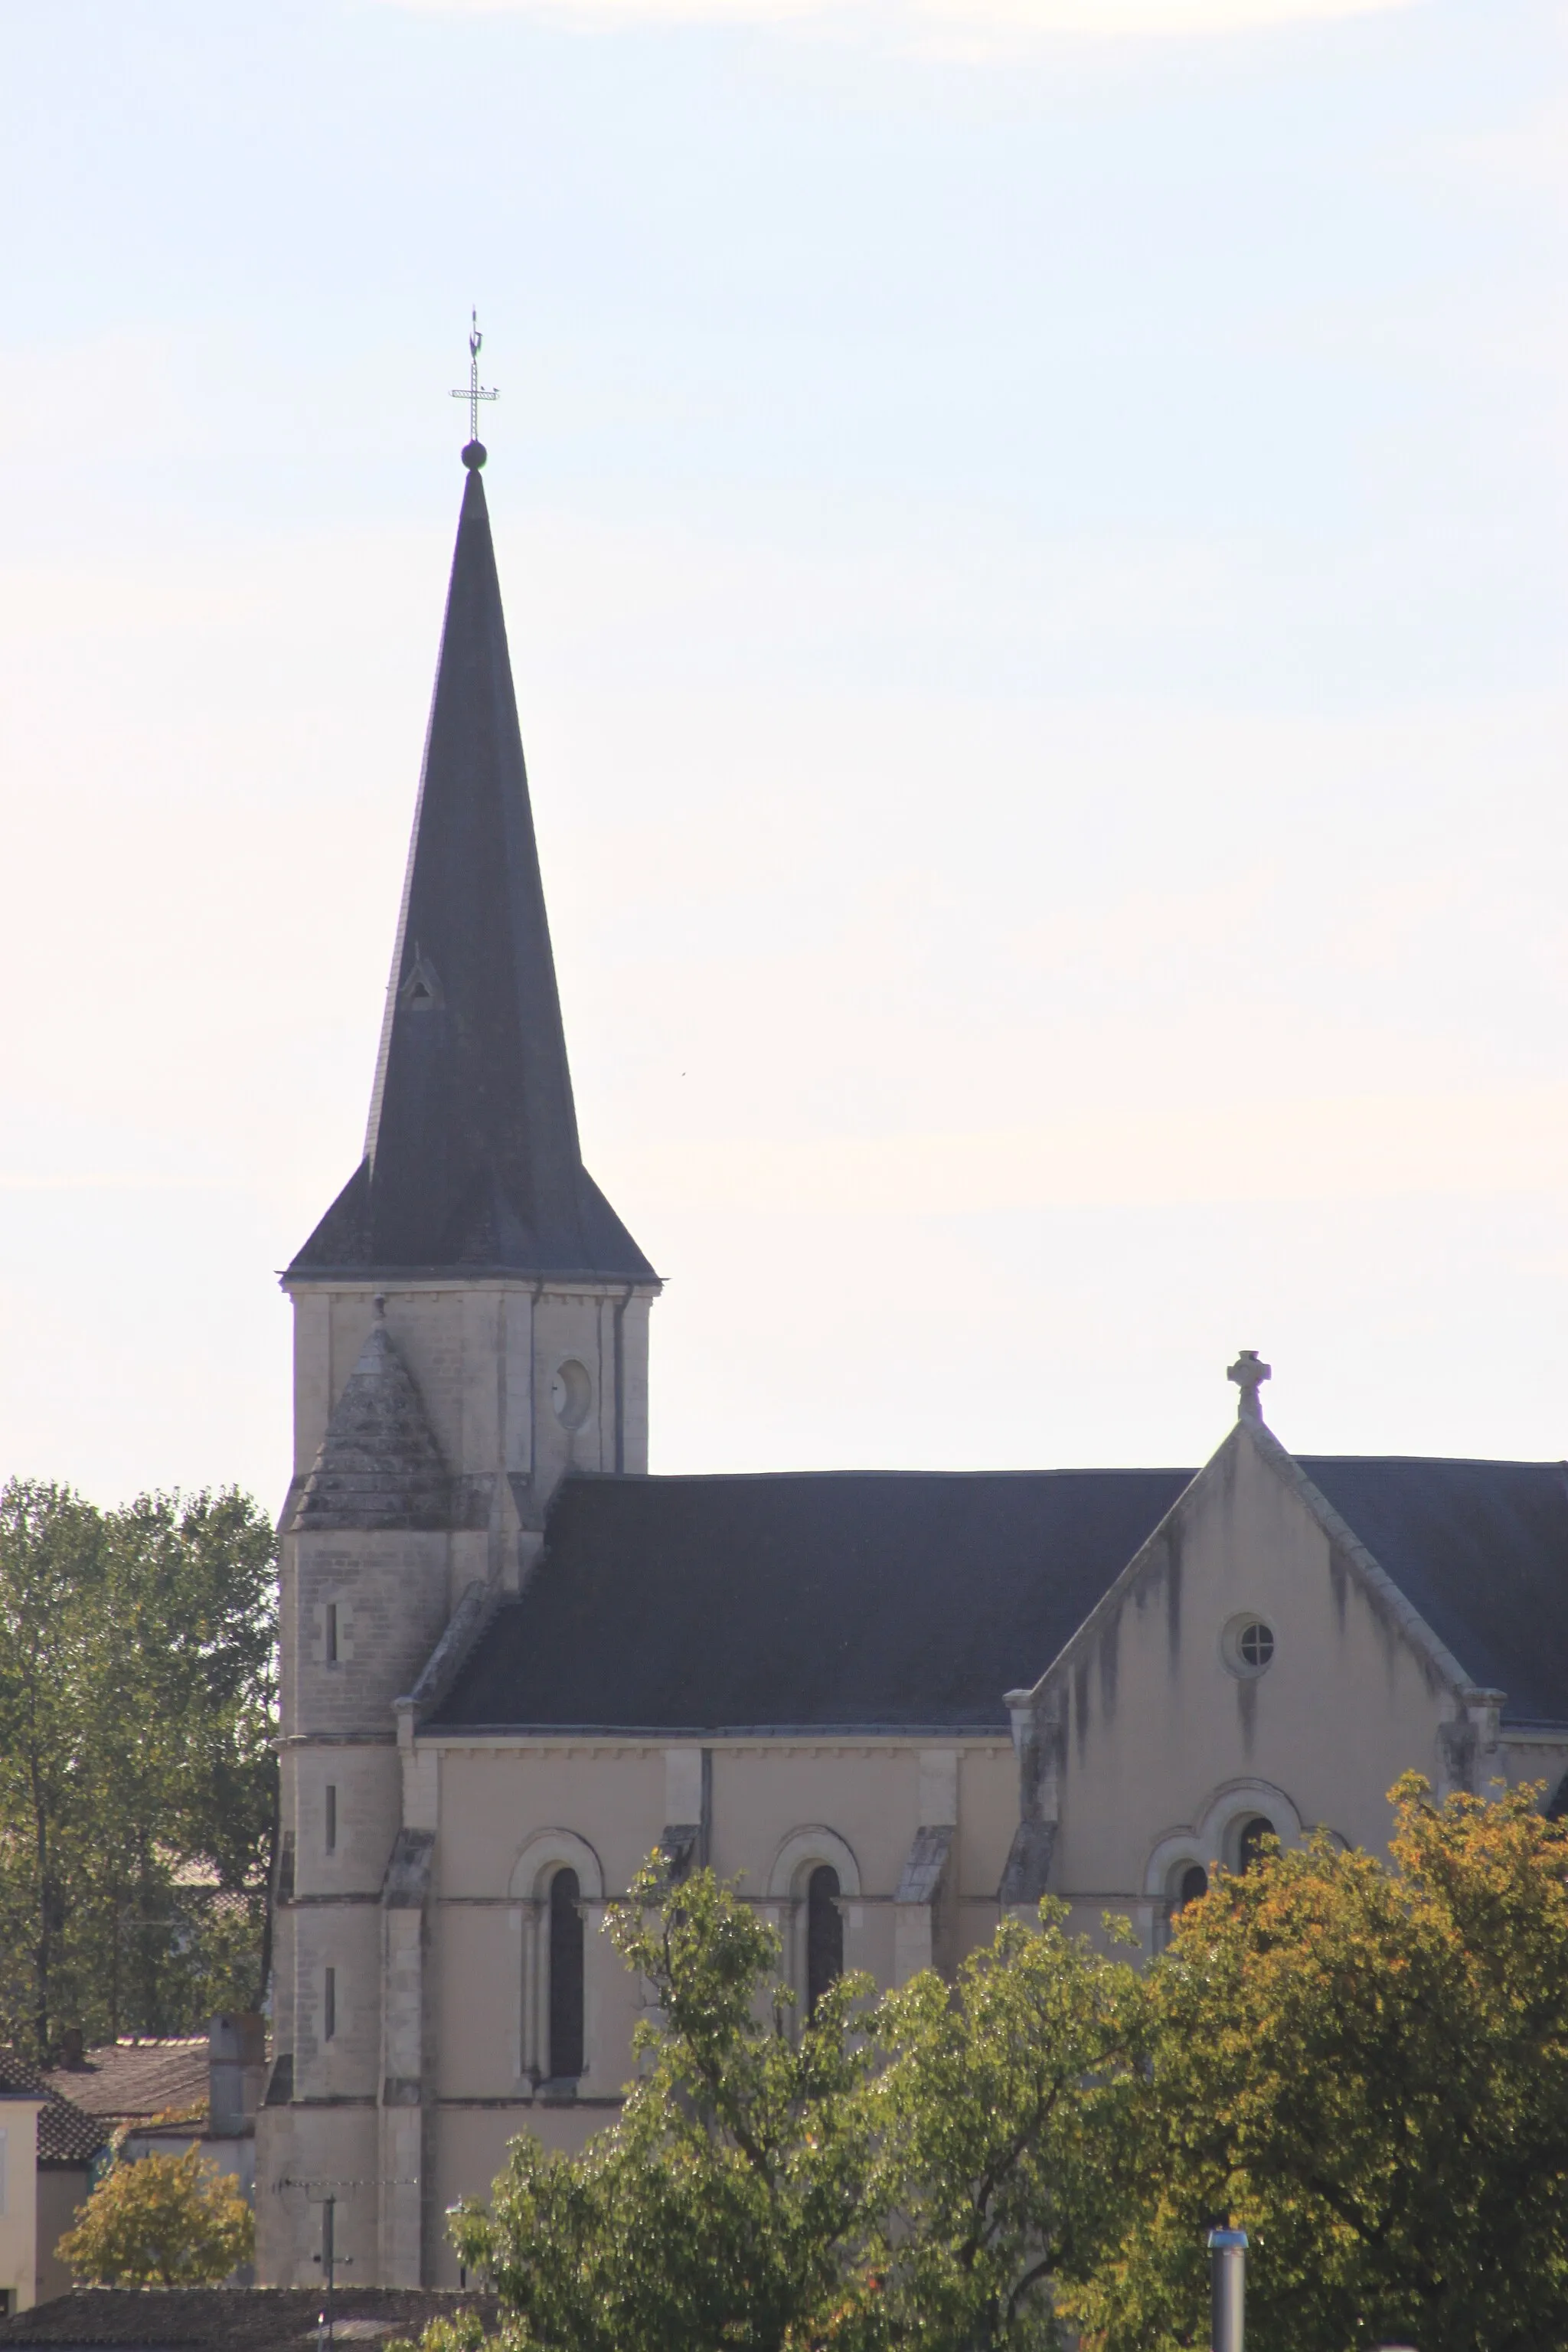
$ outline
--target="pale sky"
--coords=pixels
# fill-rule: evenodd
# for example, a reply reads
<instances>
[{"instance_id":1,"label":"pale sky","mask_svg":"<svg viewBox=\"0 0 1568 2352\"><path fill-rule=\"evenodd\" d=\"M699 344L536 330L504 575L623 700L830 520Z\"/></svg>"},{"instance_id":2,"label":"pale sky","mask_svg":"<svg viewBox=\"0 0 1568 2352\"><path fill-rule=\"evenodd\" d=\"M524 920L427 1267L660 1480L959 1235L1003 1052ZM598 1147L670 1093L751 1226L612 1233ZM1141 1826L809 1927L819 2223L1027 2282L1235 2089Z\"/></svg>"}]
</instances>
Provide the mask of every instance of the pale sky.
<instances>
[{"instance_id":1,"label":"pale sky","mask_svg":"<svg viewBox=\"0 0 1568 2352\"><path fill-rule=\"evenodd\" d=\"M587 1161L670 1285L654 1317L656 1468L1198 1462L1234 1412L1224 1366L1245 1345L1276 1366L1265 1409L1297 1449L1568 1455L1568 603L1564 593L1568 18L1538 0L557 0L541 6L379 0L0 0L0 1470L67 1477L106 1502L149 1485L239 1480L276 1504L288 1472L288 1259L357 1161L458 496L468 305L484 326L490 495Z\"/></svg>"}]
</instances>

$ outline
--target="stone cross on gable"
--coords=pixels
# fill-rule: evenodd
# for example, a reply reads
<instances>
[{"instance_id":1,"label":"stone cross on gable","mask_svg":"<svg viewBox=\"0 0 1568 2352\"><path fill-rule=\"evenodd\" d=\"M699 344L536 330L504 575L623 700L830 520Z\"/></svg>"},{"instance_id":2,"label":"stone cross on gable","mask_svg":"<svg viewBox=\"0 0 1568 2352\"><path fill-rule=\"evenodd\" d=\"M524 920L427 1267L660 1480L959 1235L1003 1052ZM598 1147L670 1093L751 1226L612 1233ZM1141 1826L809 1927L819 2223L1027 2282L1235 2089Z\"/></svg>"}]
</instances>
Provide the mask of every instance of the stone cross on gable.
<instances>
[{"instance_id":1,"label":"stone cross on gable","mask_svg":"<svg viewBox=\"0 0 1568 2352\"><path fill-rule=\"evenodd\" d=\"M1259 1391L1261 1384L1271 1377L1271 1366L1260 1360L1257 1349L1241 1349L1236 1361L1228 1368L1227 1377L1239 1390L1237 1409L1238 1418L1261 1423L1262 1415Z\"/></svg>"}]
</instances>

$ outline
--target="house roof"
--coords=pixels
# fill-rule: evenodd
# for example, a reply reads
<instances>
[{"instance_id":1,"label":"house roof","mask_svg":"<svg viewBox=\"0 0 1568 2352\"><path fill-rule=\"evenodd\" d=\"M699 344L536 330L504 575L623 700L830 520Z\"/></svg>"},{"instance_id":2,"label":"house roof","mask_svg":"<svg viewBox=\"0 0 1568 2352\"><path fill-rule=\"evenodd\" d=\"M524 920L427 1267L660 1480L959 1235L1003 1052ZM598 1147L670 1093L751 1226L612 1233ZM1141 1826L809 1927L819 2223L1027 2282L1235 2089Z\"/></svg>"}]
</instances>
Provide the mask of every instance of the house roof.
<instances>
[{"instance_id":1,"label":"house roof","mask_svg":"<svg viewBox=\"0 0 1568 2352\"><path fill-rule=\"evenodd\" d=\"M1191 1480L1187 1470L1132 1470L984 1474L828 1473L728 1477L570 1477L549 1512L543 1556L524 1594L492 1615L427 1723L428 1729L700 1733L801 1729L1002 1730L1005 1693L1046 1671ZM1299 1464L1477 1685L1506 1691L1505 1720L1568 1722L1568 1469L1563 1465L1306 1455Z\"/></svg>"},{"instance_id":2,"label":"house roof","mask_svg":"<svg viewBox=\"0 0 1568 2352\"><path fill-rule=\"evenodd\" d=\"M289 1268L291 1278L458 1268L653 1282L654 1270L584 1169L485 491L475 464L462 500L419 794L363 1162Z\"/></svg>"},{"instance_id":3,"label":"house roof","mask_svg":"<svg viewBox=\"0 0 1568 2352\"><path fill-rule=\"evenodd\" d=\"M1005 1729L1004 1693L1058 1650L1188 1482L1190 1472L1175 1469L973 1474L829 1473L747 1476L570 1477L558 1491L548 1517L544 1555L524 1595L494 1614L432 1719L431 1727L645 1728L659 1732L843 1727L898 1730Z\"/></svg>"},{"instance_id":4,"label":"house roof","mask_svg":"<svg viewBox=\"0 0 1568 2352\"><path fill-rule=\"evenodd\" d=\"M106 2143L110 2134L104 2123L59 2093L46 2072L36 2070L12 2053L0 2051L0 2097L37 2098L43 2102L37 2118L37 2158L42 2165L87 2163Z\"/></svg>"},{"instance_id":5,"label":"house roof","mask_svg":"<svg viewBox=\"0 0 1568 2352\"><path fill-rule=\"evenodd\" d=\"M121 2040L87 2051L79 2064L49 2068L44 2077L52 2090L90 2116L114 2122L133 2121L167 2114L187 2115L208 2108L210 2084L210 2052L208 2036Z\"/></svg>"},{"instance_id":6,"label":"house roof","mask_svg":"<svg viewBox=\"0 0 1568 2352\"><path fill-rule=\"evenodd\" d=\"M81 2352L298 2352L301 2345L315 2344L323 2295L319 2284L313 2288L77 2289L0 2323L0 2347L79 2347ZM391 2335L416 2339L429 2321L476 2308L492 2326L499 2310L493 2297L432 2289L340 2288L337 2296L335 2335L342 2343L384 2342Z\"/></svg>"}]
</instances>

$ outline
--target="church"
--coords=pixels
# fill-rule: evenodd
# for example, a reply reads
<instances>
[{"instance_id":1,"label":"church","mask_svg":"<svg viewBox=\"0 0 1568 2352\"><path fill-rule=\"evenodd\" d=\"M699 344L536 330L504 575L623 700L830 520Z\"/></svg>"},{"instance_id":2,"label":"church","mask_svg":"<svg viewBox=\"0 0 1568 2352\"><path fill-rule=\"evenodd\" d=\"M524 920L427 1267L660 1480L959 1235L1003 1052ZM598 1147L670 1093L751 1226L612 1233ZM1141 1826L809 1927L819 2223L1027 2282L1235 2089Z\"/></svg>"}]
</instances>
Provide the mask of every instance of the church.
<instances>
[{"instance_id":1,"label":"church","mask_svg":"<svg viewBox=\"0 0 1568 2352\"><path fill-rule=\"evenodd\" d=\"M313 2284L327 2246L354 2284L458 2284L445 2210L488 2188L518 2133L573 2149L615 2117L639 1998L599 1925L655 1848L675 1876L709 1862L775 1921L803 2008L841 1967L892 1983L959 1958L1050 1892L1091 1932L1106 1909L1128 1914L1147 1949L1216 1867L1243 1868L1266 1835L1384 1843L1389 1784L1413 1766L1442 1790L1568 1776L1568 1471L1563 1464L1292 1455L1265 1423L1259 1355L1244 1349L1229 1370L1237 1411L1205 1467L658 1476L647 1471L648 1328L660 1277L583 1164L478 442L472 440L363 1160L282 1277L294 1308L294 1475L282 1520L282 1832L275 1898L273 2054L258 2127L258 2275L270 2284Z\"/></svg>"}]
</instances>

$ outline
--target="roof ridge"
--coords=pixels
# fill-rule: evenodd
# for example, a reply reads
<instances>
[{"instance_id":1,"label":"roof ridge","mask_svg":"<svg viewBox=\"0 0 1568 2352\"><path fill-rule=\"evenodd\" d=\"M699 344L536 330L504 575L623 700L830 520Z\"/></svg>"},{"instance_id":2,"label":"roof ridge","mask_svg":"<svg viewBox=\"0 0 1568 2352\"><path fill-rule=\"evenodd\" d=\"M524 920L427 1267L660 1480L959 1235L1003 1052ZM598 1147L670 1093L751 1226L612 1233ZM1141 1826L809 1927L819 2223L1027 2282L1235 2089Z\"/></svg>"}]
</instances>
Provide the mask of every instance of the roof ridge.
<instances>
[{"instance_id":1,"label":"roof ridge","mask_svg":"<svg viewBox=\"0 0 1568 2352\"><path fill-rule=\"evenodd\" d=\"M1423 1466L1451 1466L1471 1468L1517 1468L1568 1471L1568 1460L1552 1457L1518 1457L1481 1455L1426 1454L1404 1453L1342 1454L1320 1452L1293 1454L1293 1458L1300 1462L1365 1464L1374 1463L1403 1464Z\"/></svg>"},{"instance_id":2,"label":"roof ridge","mask_svg":"<svg viewBox=\"0 0 1568 2352\"><path fill-rule=\"evenodd\" d=\"M854 1479L959 1482L1091 1477L1193 1477L1197 1472L1182 1465L1091 1465L967 1470L858 1468L710 1472L624 1473L574 1468L557 1489L591 1485L627 1488L682 1485L737 1485L766 1481L820 1482Z\"/></svg>"}]
</instances>

